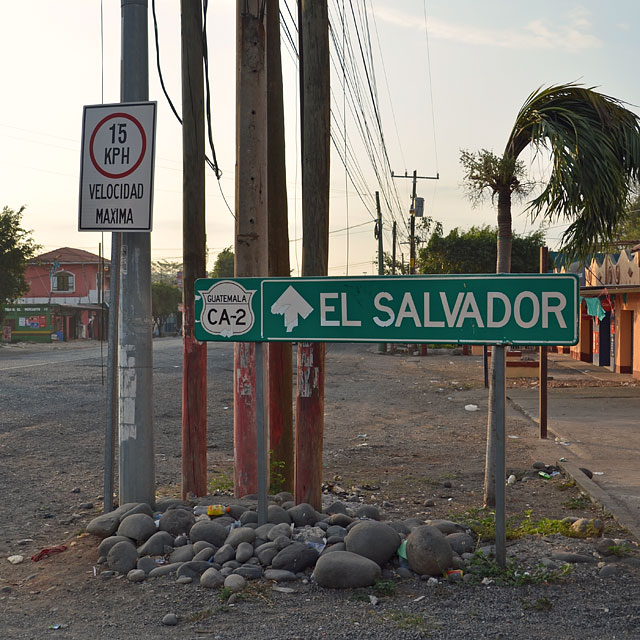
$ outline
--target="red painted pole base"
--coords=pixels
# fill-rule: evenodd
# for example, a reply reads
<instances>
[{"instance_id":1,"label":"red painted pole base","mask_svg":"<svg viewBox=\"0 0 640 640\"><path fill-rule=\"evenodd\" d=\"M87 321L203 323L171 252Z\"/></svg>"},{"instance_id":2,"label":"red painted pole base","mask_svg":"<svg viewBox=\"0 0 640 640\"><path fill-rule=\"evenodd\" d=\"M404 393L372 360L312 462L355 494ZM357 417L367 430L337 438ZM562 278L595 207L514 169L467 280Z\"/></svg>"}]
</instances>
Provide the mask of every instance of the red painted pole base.
<instances>
[{"instance_id":1,"label":"red painted pole base","mask_svg":"<svg viewBox=\"0 0 640 640\"><path fill-rule=\"evenodd\" d=\"M207 348L206 343L198 343L192 335L185 335L183 343L182 419L182 497L186 499L189 493L199 497L207 495L207 382L206 372L207 358Z\"/></svg>"},{"instance_id":2,"label":"red painted pole base","mask_svg":"<svg viewBox=\"0 0 640 640\"><path fill-rule=\"evenodd\" d=\"M234 348L234 493L236 497L257 493L258 489L257 476L257 444L256 421L256 360L255 343L235 343Z\"/></svg>"},{"instance_id":3,"label":"red painted pole base","mask_svg":"<svg viewBox=\"0 0 640 640\"><path fill-rule=\"evenodd\" d=\"M285 491L294 492L294 450L293 427L292 382L292 348L290 343L281 343L273 342L268 344L268 421L270 434L271 466L271 487L274 492Z\"/></svg>"},{"instance_id":4,"label":"red painted pole base","mask_svg":"<svg viewBox=\"0 0 640 640\"><path fill-rule=\"evenodd\" d=\"M322 460L324 417L325 343L298 343L298 352L296 407L295 468L295 500L297 504L309 503L317 510L321 511Z\"/></svg>"}]
</instances>

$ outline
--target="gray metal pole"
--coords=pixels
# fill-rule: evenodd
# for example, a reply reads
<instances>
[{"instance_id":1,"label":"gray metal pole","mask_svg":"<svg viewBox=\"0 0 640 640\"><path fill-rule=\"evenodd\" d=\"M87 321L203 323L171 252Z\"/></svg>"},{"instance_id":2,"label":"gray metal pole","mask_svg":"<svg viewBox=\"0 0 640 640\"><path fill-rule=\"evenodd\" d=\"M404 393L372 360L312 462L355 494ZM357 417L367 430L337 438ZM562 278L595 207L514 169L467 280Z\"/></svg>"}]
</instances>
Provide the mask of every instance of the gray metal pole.
<instances>
[{"instance_id":1,"label":"gray metal pole","mask_svg":"<svg viewBox=\"0 0 640 640\"><path fill-rule=\"evenodd\" d=\"M506 381L505 370L506 346L494 346L492 356L495 362L496 431L495 444L495 478L496 488L495 492L496 504L496 560L501 567L506 567L506 519L505 496L505 443L506 401Z\"/></svg>"},{"instance_id":2,"label":"gray metal pole","mask_svg":"<svg viewBox=\"0 0 640 640\"><path fill-rule=\"evenodd\" d=\"M135 502L155 503L155 484L152 385L152 337L150 232L127 232L122 234L119 357L120 384L119 437L120 503ZM121 65L121 102L148 101L148 0L121 0L121 36L122 42Z\"/></svg>"},{"instance_id":3,"label":"gray metal pole","mask_svg":"<svg viewBox=\"0 0 640 640\"><path fill-rule=\"evenodd\" d=\"M268 522L268 500L267 493L268 473L267 430L265 425L264 394L264 355L265 343L260 342L255 344L256 360L256 425L257 445L258 523L260 526Z\"/></svg>"},{"instance_id":4,"label":"gray metal pole","mask_svg":"<svg viewBox=\"0 0 640 640\"><path fill-rule=\"evenodd\" d=\"M115 447L115 439L118 411L118 337L120 278L120 254L121 232L113 232L112 237L110 277L110 288L108 342L107 402L105 444L104 493L104 513L113 511L114 469Z\"/></svg>"},{"instance_id":5,"label":"gray metal pole","mask_svg":"<svg viewBox=\"0 0 640 640\"><path fill-rule=\"evenodd\" d=\"M548 361L547 346L542 344L539 348L539 439L547 439L548 415ZM548 247L540 247L540 274L547 273L548 259Z\"/></svg>"}]
</instances>

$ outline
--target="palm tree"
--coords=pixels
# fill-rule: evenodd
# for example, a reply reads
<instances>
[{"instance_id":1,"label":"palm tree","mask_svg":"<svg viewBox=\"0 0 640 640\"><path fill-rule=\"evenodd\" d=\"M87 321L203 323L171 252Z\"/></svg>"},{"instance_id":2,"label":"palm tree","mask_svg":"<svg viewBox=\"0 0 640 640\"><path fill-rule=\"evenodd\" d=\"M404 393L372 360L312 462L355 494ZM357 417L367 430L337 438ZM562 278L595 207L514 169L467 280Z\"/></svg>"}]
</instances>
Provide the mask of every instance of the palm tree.
<instances>
[{"instance_id":1,"label":"palm tree","mask_svg":"<svg viewBox=\"0 0 640 640\"><path fill-rule=\"evenodd\" d=\"M498 216L497 273L510 273L512 227L511 212L512 197L526 197L532 187L524 181L526 168L519 157L531 144L536 152L548 152L552 161L551 175L539 195L529 202L527 209L533 220L539 218L548 223L562 221L570 223L562 238L562 251L571 258L583 259L612 239L619 224L624 220L632 186L637 183L640 172L640 119L619 100L573 83L537 89L527 99L518 114L501 158L486 150L475 153L462 151L461 162L464 169L464 183L471 200L478 200L489 193L497 204ZM491 361L484 497L485 506L495 506L496 420L496 370L504 380L504 347L495 347Z\"/></svg>"}]
</instances>

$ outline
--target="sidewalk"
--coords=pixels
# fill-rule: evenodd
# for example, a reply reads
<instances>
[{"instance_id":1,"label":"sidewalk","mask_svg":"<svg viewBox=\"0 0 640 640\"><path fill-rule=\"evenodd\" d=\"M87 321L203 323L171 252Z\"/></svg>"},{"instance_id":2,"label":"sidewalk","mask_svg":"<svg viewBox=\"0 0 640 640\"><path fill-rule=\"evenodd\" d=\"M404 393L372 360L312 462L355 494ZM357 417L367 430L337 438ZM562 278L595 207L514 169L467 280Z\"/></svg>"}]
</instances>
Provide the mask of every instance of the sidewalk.
<instances>
[{"instance_id":1,"label":"sidewalk","mask_svg":"<svg viewBox=\"0 0 640 640\"><path fill-rule=\"evenodd\" d=\"M610 512L640 540L640 389L630 375L614 373L605 368L573 360L569 355L549 354L547 375L557 382L566 382L576 385L593 384L595 380L603 382L603 386L578 386L548 388L548 443L539 442L548 454L551 449L556 459L586 492ZM539 422L539 389L535 388L508 388L507 396L514 406L537 423ZM584 466L594 474L592 481L578 469ZM566 458L567 463L559 462L561 458ZM604 386L613 384L621 386Z\"/></svg>"}]
</instances>

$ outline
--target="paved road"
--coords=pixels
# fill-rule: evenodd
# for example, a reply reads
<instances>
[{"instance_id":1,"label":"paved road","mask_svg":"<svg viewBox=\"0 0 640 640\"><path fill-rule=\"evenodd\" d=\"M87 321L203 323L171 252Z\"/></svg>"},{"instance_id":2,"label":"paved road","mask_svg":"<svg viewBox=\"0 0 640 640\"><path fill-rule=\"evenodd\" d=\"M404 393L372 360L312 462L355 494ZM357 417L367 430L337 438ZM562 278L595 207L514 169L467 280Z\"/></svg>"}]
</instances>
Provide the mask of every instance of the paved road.
<instances>
[{"instance_id":1,"label":"paved road","mask_svg":"<svg viewBox=\"0 0 640 640\"><path fill-rule=\"evenodd\" d=\"M21 514L19 535L32 538L31 532L42 527L41 523L30 525L34 518L39 522L48 513L52 518L45 521L50 535L61 534L54 523L68 519L78 503L100 501L103 485L106 391L106 347L101 355L100 345L89 343L73 343L69 345L30 345L26 347L0 347L0 485L6 489L0 501L0 522L7 523L16 512ZM181 449L182 342L179 337L153 340L153 377L156 478L159 484L175 483L180 477ZM233 401L232 388L233 346L225 344L208 348L207 441L209 456L216 457L218 450L230 450L233 431ZM79 488L77 498L70 493Z\"/></svg>"},{"instance_id":2,"label":"paved road","mask_svg":"<svg viewBox=\"0 0 640 640\"><path fill-rule=\"evenodd\" d=\"M558 387L549 389L548 404L548 425L557 460L563 457L578 467L585 467L594 473L593 481L606 495L608 502L607 507L638 535L640 531L640 390L637 386L592 387ZM550 360L550 374L556 380L584 380L597 378L605 382L630 383L631 376L618 374L584 363L579 363L566 356L553 355ZM539 418L538 389L510 388L507 395L521 410L537 422Z\"/></svg>"}]
</instances>

